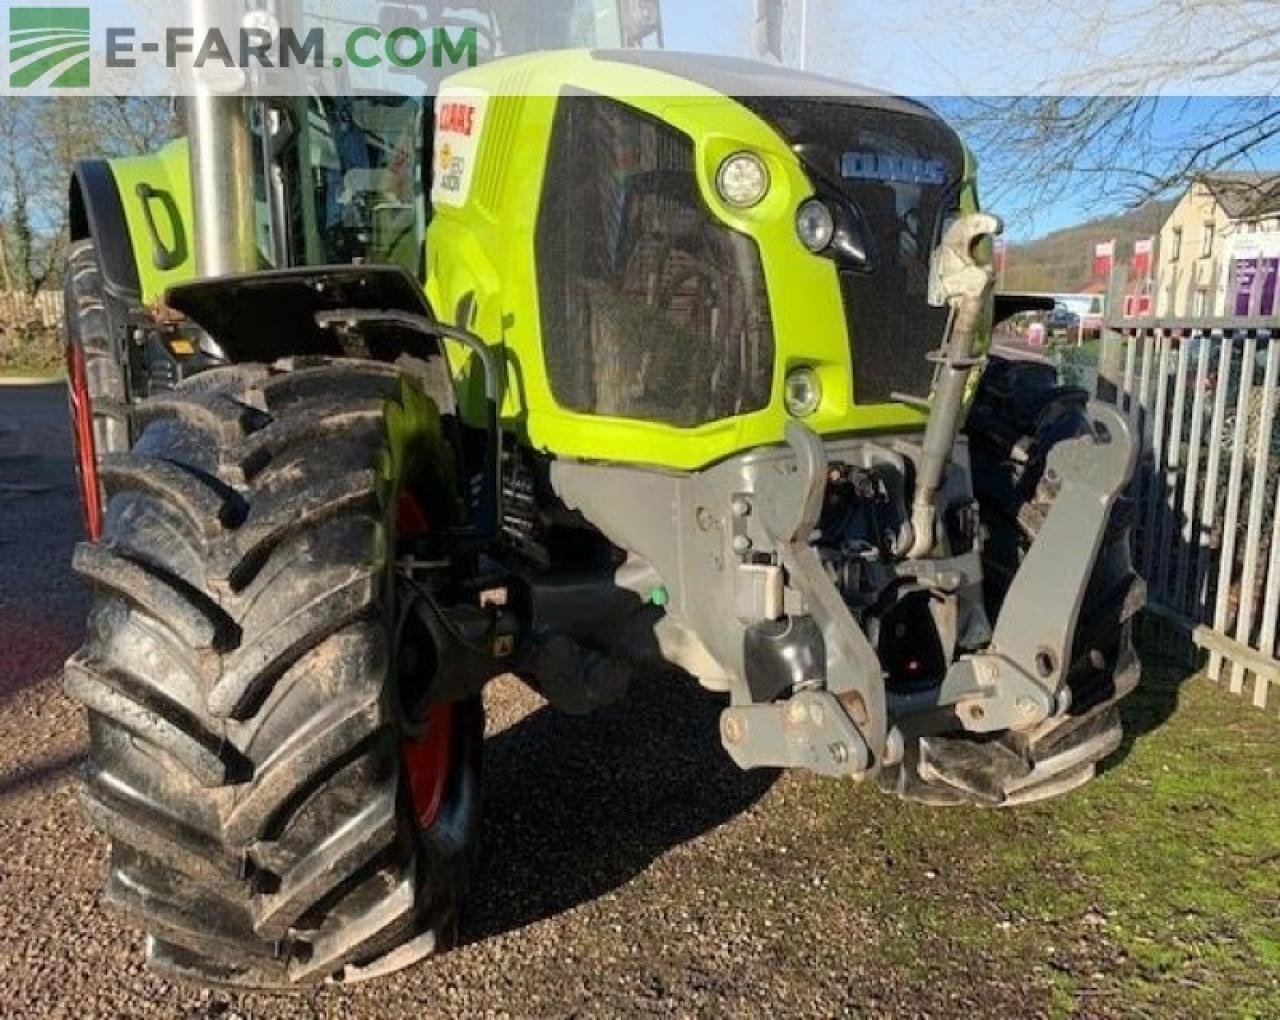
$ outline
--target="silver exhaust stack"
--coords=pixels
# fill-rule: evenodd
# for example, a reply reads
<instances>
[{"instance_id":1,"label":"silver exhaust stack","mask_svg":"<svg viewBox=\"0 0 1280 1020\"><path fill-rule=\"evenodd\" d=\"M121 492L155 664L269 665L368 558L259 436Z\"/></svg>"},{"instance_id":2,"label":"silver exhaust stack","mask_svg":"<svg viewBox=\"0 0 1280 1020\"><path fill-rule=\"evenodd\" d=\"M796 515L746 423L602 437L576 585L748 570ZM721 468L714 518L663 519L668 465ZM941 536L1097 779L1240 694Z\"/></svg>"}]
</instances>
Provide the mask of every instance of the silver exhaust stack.
<instances>
[{"instance_id":1,"label":"silver exhaust stack","mask_svg":"<svg viewBox=\"0 0 1280 1020\"><path fill-rule=\"evenodd\" d=\"M253 142L243 73L209 65L192 71L191 94L183 98L181 106L190 145L190 173L194 216L193 241L197 275L202 278L256 271L259 264L255 227ZM218 28L231 39L240 28L238 18L228 22L226 5L213 0L199 0L192 4L192 24L197 40L209 29Z\"/></svg>"}]
</instances>

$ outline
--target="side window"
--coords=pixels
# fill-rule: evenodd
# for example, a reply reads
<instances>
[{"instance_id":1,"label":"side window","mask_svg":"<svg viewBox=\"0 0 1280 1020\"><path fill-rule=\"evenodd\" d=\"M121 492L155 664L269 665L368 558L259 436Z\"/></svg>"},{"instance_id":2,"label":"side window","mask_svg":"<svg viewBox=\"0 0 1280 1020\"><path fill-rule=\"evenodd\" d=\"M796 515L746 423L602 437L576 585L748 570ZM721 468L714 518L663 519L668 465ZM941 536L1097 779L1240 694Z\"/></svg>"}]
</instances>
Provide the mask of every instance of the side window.
<instances>
[{"instance_id":1,"label":"side window","mask_svg":"<svg viewBox=\"0 0 1280 1020\"><path fill-rule=\"evenodd\" d=\"M1203 225L1201 252L1200 254L1203 259L1212 256L1215 237L1215 224L1211 221L1206 221Z\"/></svg>"},{"instance_id":2,"label":"side window","mask_svg":"<svg viewBox=\"0 0 1280 1020\"><path fill-rule=\"evenodd\" d=\"M313 98L306 105L303 149L302 200L311 204L298 218L300 230L294 246L302 260L338 263L363 262L400 265L416 274L425 226L425 202L422 185L422 105L417 101L394 96Z\"/></svg>"}]
</instances>

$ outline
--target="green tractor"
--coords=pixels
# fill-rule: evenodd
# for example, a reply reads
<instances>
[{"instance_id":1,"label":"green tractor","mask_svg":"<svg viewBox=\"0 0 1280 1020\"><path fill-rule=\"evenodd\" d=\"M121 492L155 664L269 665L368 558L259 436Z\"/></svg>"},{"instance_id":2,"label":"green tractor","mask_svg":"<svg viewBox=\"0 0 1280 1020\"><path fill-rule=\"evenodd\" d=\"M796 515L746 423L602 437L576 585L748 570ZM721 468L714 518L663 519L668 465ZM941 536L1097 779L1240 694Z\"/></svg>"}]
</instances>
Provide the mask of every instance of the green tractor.
<instances>
[{"instance_id":1,"label":"green tractor","mask_svg":"<svg viewBox=\"0 0 1280 1020\"><path fill-rule=\"evenodd\" d=\"M250 101L204 92L183 101L187 136L151 156L79 164L72 184L67 347L87 541L74 564L94 592L85 645L67 662L66 690L88 708L91 742L82 795L89 816L112 840L107 900L145 927L151 965L203 983L272 988L378 976L448 947L456 937L478 830L485 684L513 673L570 713L610 703L662 663L726 697L717 739L742 769L801 767L933 804L1016 805L1082 785L1122 740L1117 703L1139 679L1129 624L1143 597L1129 561L1126 489L1137 451L1126 418L1059 384L1051 368L988 356L990 324L1021 306L992 292L990 240L1000 223L978 209L973 162L954 132L924 106L759 64L630 47L652 10L600 2L594 20L565 13L555 52L505 56L451 76L427 98L374 94ZM495 54L514 49L520 3L479 7Z\"/></svg>"}]
</instances>

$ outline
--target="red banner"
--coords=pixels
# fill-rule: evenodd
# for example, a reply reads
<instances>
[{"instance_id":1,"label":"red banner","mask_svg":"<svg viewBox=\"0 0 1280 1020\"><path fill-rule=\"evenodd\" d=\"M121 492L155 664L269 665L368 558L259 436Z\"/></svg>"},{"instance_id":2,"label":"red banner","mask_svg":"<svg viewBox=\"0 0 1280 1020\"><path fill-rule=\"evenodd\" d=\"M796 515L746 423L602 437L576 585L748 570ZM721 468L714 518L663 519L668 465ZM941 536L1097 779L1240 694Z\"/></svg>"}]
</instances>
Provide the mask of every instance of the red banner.
<instances>
[{"instance_id":1,"label":"red banner","mask_svg":"<svg viewBox=\"0 0 1280 1020\"><path fill-rule=\"evenodd\" d=\"M1114 262L1116 241L1112 240L1105 242L1100 242L1095 247L1093 263L1093 280L1105 282L1109 280Z\"/></svg>"},{"instance_id":2,"label":"red banner","mask_svg":"<svg viewBox=\"0 0 1280 1020\"><path fill-rule=\"evenodd\" d=\"M1132 259L1129 268L1125 315L1141 317L1150 315L1153 310L1152 298L1155 242L1155 238L1139 239L1134 242Z\"/></svg>"},{"instance_id":3,"label":"red banner","mask_svg":"<svg viewBox=\"0 0 1280 1020\"><path fill-rule=\"evenodd\" d=\"M1134 246L1131 276L1140 285L1149 280L1152 274L1155 239L1153 238L1134 241Z\"/></svg>"}]
</instances>

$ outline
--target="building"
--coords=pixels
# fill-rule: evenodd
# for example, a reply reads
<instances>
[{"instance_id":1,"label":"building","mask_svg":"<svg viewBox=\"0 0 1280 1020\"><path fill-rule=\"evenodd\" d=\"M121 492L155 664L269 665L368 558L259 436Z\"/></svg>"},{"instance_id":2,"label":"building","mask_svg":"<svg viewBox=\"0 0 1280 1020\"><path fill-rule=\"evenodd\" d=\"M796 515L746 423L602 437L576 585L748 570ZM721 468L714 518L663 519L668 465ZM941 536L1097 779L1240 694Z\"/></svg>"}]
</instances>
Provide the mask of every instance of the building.
<instances>
[{"instance_id":1,"label":"building","mask_svg":"<svg viewBox=\"0 0 1280 1020\"><path fill-rule=\"evenodd\" d=\"M1273 250L1280 254L1280 172L1222 172L1202 175L1191 184L1168 217L1160 231L1155 286L1155 303L1157 317L1216 317L1235 313L1237 306L1257 311L1257 300L1251 296L1262 289L1251 274L1267 264L1260 256ZM1270 292L1274 295L1274 268Z\"/></svg>"}]
</instances>

